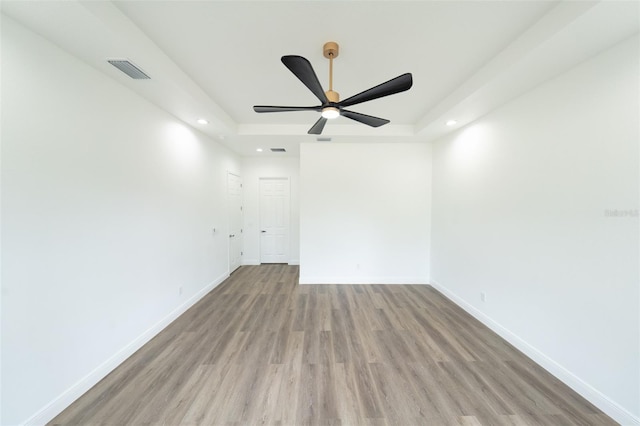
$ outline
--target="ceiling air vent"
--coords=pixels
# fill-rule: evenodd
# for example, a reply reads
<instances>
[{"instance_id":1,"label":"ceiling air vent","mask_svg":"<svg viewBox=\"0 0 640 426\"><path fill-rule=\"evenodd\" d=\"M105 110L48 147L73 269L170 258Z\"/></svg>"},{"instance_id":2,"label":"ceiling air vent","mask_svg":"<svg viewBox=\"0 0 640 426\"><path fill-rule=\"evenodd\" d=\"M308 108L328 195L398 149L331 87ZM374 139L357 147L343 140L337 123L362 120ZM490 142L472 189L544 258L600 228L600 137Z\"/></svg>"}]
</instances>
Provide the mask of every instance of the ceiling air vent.
<instances>
[{"instance_id":1,"label":"ceiling air vent","mask_svg":"<svg viewBox=\"0 0 640 426\"><path fill-rule=\"evenodd\" d=\"M271 148L271 151L274 152L285 152L287 151L283 148Z\"/></svg>"},{"instance_id":2,"label":"ceiling air vent","mask_svg":"<svg viewBox=\"0 0 640 426\"><path fill-rule=\"evenodd\" d=\"M150 79L150 77L139 68L131 62L125 59L122 60L110 59L108 62L133 79Z\"/></svg>"},{"instance_id":3,"label":"ceiling air vent","mask_svg":"<svg viewBox=\"0 0 640 426\"><path fill-rule=\"evenodd\" d=\"M331 137L318 137L317 140L319 142L330 142L332 140Z\"/></svg>"}]
</instances>

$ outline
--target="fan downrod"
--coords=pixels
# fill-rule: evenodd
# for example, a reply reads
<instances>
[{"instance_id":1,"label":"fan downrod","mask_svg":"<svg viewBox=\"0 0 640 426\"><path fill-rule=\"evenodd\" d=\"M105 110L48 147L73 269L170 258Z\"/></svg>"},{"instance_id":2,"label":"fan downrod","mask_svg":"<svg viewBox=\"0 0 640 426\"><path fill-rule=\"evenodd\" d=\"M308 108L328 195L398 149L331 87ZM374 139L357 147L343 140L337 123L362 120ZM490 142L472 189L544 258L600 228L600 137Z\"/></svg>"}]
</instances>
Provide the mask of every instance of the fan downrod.
<instances>
[{"instance_id":1,"label":"fan downrod","mask_svg":"<svg viewBox=\"0 0 640 426\"><path fill-rule=\"evenodd\" d=\"M324 44L323 49L323 53L324 57L328 58L330 62L329 77L329 90L325 92L328 100L333 103L339 103L339 94L333 90L333 61L339 54L339 47L338 43L330 41Z\"/></svg>"}]
</instances>

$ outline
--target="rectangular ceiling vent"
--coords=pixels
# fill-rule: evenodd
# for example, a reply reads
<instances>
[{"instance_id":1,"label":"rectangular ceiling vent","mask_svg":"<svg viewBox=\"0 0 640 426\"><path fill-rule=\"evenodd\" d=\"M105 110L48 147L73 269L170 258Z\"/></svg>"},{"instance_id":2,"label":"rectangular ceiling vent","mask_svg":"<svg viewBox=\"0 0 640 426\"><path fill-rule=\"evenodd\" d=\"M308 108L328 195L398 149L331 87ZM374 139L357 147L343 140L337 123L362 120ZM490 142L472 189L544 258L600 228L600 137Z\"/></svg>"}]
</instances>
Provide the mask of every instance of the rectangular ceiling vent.
<instances>
[{"instance_id":1,"label":"rectangular ceiling vent","mask_svg":"<svg viewBox=\"0 0 640 426\"><path fill-rule=\"evenodd\" d=\"M271 148L271 151L274 152L285 152L287 151L283 148Z\"/></svg>"},{"instance_id":2,"label":"rectangular ceiling vent","mask_svg":"<svg viewBox=\"0 0 640 426\"><path fill-rule=\"evenodd\" d=\"M319 142L330 142L332 140L331 137L318 137L317 140Z\"/></svg>"},{"instance_id":3,"label":"rectangular ceiling vent","mask_svg":"<svg viewBox=\"0 0 640 426\"><path fill-rule=\"evenodd\" d=\"M133 79L150 79L150 77L139 68L128 60L124 59L117 60L113 59L108 60L108 62Z\"/></svg>"}]
</instances>

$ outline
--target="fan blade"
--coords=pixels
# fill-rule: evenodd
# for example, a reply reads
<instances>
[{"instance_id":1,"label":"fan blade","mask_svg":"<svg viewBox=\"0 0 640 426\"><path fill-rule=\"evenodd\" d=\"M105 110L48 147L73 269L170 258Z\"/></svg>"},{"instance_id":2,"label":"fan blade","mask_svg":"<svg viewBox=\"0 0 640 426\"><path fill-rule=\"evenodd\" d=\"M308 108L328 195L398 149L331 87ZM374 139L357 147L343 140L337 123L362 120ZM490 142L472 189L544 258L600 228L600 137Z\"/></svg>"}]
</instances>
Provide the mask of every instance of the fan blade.
<instances>
[{"instance_id":1,"label":"fan blade","mask_svg":"<svg viewBox=\"0 0 640 426\"><path fill-rule=\"evenodd\" d=\"M255 112L260 113L280 112L303 111L321 111L322 106L312 107L307 107L285 106L254 106L253 108Z\"/></svg>"},{"instance_id":2,"label":"fan blade","mask_svg":"<svg viewBox=\"0 0 640 426\"><path fill-rule=\"evenodd\" d=\"M405 91L412 87L412 76L410 73L406 73L388 81L346 99L337 104L341 107L346 107L379 98Z\"/></svg>"},{"instance_id":3,"label":"fan blade","mask_svg":"<svg viewBox=\"0 0 640 426\"><path fill-rule=\"evenodd\" d=\"M315 72L314 71L309 61L304 57L293 55L288 55L281 58L283 63L305 86L311 90L314 94L323 104L328 103L328 100Z\"/></svg>"},{"instance_id":4,"label":"fan blade","mask_svg":"<svg viewBox=\"0 0 640 426\"><path fill-rule=\"evenodd\" d=\"M319 135L321 134L325 125L327 121L327 119L323 117L321 117L312 127L308 132L308 134L312 134Z\"/></svg>"},{"instance_id":5,"label":"fan blade","mask_svg":"<svg viewBox=\"0 0 640 426\"><path fill-rule=\"evenodd\" d=\"M364 124L368 125L372 127L379 127L390 122L389 120L367 115L351 111L345 110L341 110L341 115Z\"/></svg>"}]
</instances>

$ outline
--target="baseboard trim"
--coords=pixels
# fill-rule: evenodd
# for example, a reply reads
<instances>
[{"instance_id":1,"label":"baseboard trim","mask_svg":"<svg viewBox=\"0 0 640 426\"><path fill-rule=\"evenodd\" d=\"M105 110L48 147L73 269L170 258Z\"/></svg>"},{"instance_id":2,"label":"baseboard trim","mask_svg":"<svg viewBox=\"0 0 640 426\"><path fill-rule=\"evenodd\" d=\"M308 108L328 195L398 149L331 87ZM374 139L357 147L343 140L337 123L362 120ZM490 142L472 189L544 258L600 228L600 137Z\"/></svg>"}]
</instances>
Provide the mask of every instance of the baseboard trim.
<instances>
[{"instance_id":1,"label":"baseboard trim","mask_svg":"<svg viewBox=\"0 0 640 426\"><path fill-rule=\"evenodd\" d=\"M424 277L343 277L307 277L301 276L298 283L302 285L307 284L429 284L429 280Z\"/></svg>"},{"instance_id":2,"label":"baseboard trim","mask_svg":"<svg viewBox=\"0 0 640 426\"><path fill-rule=\"evenodd\" d=\"M530 358L550 373L600 409L616 421L625 426L640 425L640 418L635 416L627 410L553 360L508 329L439 283L432 280L431 285L446 297L477 319Z\"/></svg>"},{"instance_id":3,"label":"baseboard trim","mask_svg":"<svg viewBox=\"0 0 640 426\"><path fill-rule=\"evenodd\" d=\"M229 273L225 273L208 284L192 297L179 306L170 313L123 348L109 358L87 375L81 379L37 412L23 423L26 426L44 425L54 418L81 396L94 386L107 375L176 319L208 293L229 277Z\"/></svg>"},{"instance_id":4,"label":"baseboard trim","mask_svg":"<svg viewBox=\"0 0 640 426\"><path fill-rule=\"evenodd\" d=\"M252 266L261 265L261 264L260 260L254 259L246 259L241 262L242 267L243 266ZM297 259L292 259L287 262L288 265L299 265L300 261Z\"/></svg>"},{"instance_id":5,"label":"baseboard trim","mask_svg":"<svg viewBox=\"0 0 640 426\"><path fill-rule=\"evenodd\" d=\"M241 262L242 267L243 266L252 266L261 265L261 264L260 260L254 259L246 259ZM300 261L297 259L292 259L287 262L288 265L299 265Z\"/></svg>"}]
</instances>

